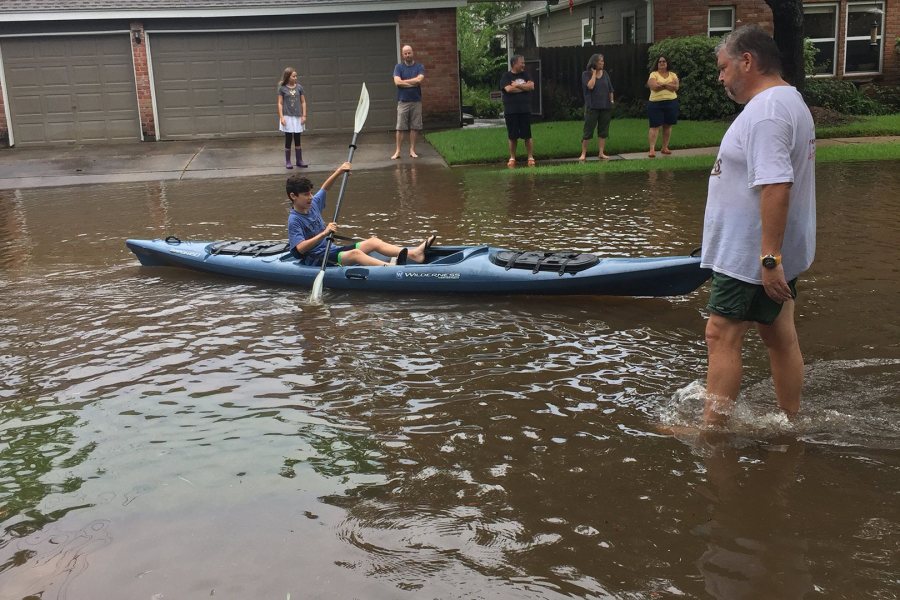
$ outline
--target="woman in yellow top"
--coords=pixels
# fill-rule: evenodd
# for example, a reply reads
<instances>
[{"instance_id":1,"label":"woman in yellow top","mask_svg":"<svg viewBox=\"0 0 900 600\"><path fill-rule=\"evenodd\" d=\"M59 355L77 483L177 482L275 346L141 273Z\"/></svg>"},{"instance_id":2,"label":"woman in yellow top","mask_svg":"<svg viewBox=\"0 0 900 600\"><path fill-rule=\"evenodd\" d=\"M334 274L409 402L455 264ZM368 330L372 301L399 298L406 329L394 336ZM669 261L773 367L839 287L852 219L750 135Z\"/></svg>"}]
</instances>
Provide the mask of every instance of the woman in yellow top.
<instances>
[{"instance_id":1,"label":"woman in yellow top","mask_svg":"<svg viewBox=\"0 0 900 600\"><path fill-rule=\"evenodd\" d=\"M647 82L647 86L650 90L648 106L649 128L648 140L649 144L649 157L653 159L656 155L655 150L656 142L661 126L663 130L661 153L670 154L669 143L672 126L677 123L678 109L677 91L680 83L677 74L669 71L667 58L661 55L657 61L657 70L651 73Z\"/></svg>"}]
</instances>

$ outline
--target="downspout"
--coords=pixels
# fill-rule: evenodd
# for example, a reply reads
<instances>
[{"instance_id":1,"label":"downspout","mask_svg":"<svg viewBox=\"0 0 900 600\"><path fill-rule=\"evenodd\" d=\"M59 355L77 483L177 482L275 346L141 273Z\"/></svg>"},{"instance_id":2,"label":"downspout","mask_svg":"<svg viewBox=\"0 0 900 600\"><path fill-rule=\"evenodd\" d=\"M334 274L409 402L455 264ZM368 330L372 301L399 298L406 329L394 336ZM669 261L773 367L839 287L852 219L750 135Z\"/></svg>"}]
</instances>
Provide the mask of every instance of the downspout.
<instances>
[{"instance_id":1,"label":"downspout","mask_svg":"<svg viewBox=\"0 0 900 600\"><path fill-rule=\"evenodd\" d=\"M654 9L653 0L645 0L647 5L646 14L646 27L647 31L646 36L646 43L653 43L654 41L653 22L654 24Z\"/></svg>"}]
</instances>

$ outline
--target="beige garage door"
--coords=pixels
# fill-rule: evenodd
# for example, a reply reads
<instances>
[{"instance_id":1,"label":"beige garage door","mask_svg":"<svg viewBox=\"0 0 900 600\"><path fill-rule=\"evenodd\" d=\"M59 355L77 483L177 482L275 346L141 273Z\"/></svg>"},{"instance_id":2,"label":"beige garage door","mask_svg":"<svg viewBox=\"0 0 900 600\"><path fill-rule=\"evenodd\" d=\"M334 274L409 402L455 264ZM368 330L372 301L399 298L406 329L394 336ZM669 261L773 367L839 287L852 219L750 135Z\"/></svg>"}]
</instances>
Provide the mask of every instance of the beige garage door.
<instances>
[{"instance_id":1,"label":"beige garage door","mask_svg":"<svg viewBox=\"0 0 900 600\"><path fill-rule=\"evenodd\" d=\"M128 33L109 35L10 38L0 41L8 91L14 141L16 145L42 144L64 142L108 142L140 140L140 125L137 106L132 56Z\"/></svg>"},{"instance_id":2,"label":"beige garage door","mask_svg":"<svg viewBox=\"0 0 900 600\"><path fill-rule=\"evenodd\" d=\"M352 131L361 83L366 82L371 98L371 107L366 129L390 129L395 121L396 92L392 82L392 73L397 57L395 28L381 27L252 32L178 33L149 33L149 40L161 139L182 139L209 136L234 137L277 132L277 83L284 67L291 66L297 70L307 98L309 132L335 132Z\"/></svg>"}]
</instances>

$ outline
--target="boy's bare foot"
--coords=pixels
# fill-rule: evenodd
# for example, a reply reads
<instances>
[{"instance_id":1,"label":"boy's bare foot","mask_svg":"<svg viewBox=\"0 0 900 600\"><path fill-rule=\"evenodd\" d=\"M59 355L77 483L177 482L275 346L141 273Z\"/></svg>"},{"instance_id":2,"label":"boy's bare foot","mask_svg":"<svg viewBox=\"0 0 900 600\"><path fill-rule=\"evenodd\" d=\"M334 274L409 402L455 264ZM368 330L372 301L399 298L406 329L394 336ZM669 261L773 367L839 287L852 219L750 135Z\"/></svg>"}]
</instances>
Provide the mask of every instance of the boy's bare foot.
<instances>
[{"instance_id":1,"label":"boy's bare foot","mask_svg":"<svg viewBox=\"0 0 900 600\"><path fill-rule=\"evenodd\" d=\"M587 155L583 154L578 157L578 159L581 163L582 162L586 161L586 156Z\"/></svg>"},{"instance_id":2,"label":"boy's bare foot","mask_svg":"<svg viewBox=\"0 0 900 600\"><path fill-rule=\"evenodd\" d=\"M401 152L397 151L390 157L392 161L393 160L399 159L400 155L400 153Z\"/></svg>"},{"instance_id":3,"label":"boy's bare foot","mask_svg":"<svg viewBox=\"0 0 900 600\"><path fill-rule=\"evenodd\" d=\"M436 239L436 235L432 235L414 248L409 248L408 255L409 260L419 263L425 262L425 251L433 244Z\"/></svg>"},{"instance_id":4,"label":"boy's bare foot","mask_svg":"<svg viewBox=\"0 0 900 600\"><path fill-rule=\"evenodd\" d=\"M417 158L420 156L413 151L410 151L409 156L412 158Z\"/></svg>"},{"instance_id":5,"label":"boy's bare foot","mask_svg":"<svg viewBox=\"0 0 900 600\"><path fill-rule=\"evenodd\" d=\"M609 160L610 157L608 155L604 154L599 154L598 157L599 159L604 160Z\"/></svg>"}]
</instances>

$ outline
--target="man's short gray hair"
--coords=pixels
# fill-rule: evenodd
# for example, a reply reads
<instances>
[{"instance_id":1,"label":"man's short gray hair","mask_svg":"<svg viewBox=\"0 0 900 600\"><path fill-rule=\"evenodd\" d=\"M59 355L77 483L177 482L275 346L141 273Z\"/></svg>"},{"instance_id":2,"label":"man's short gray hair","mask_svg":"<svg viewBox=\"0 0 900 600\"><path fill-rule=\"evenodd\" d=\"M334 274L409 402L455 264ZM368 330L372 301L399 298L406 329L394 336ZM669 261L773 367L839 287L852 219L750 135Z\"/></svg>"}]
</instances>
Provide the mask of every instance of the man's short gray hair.
<instances>
[{"instance_id":1,"label":"man's short gray hair","mask_svg":"<svg viewBox=\"0 0 900 600\"><path fill-rule=\"evenodd\" d=\"M752 55L757 69L764 75L782 75L782 65L780 52L773 38L757 24L751 24L739 27L723 38L717 45L715 49L716 54L723 50L732 59L740 58L742 54L747 53Z\"/></svg>"}]
</instances>

